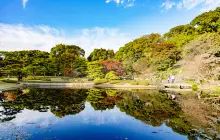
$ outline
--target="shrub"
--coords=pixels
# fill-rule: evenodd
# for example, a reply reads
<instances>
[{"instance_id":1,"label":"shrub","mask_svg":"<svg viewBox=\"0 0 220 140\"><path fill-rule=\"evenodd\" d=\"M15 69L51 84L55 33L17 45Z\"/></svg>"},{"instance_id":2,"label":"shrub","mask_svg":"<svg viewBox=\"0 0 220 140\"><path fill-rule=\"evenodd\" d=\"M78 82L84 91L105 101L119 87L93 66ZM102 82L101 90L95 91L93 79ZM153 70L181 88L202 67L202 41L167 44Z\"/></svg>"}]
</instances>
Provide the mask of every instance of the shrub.
<instances>
[{"instance_id":1,"label":"shrub","mask_svg":"<svg viewBox=\"0 0 220 140\"><path fill-rule=\"evenodd\" d=\"M116 74L112 71L108 73L107 73L105 77L105 79L110 80L119 80L119 77L115 75Z\"/></svg>"},{"instance_id":2,"label":"shrub","mask_svg":"<svg viewBox=\"0 0 220 140\"><path fill-rule=\"evenodd\" d=\"M198 84L193 84L192 86L192 90L195 91L199 90L198 89Z\"/></svg>"},{"instance_id":3,"label":"shrub","mask_svg":"<svg viewBox=\"0 0 220 140\"><path fill-rule=\"evenodd\" d=\"M109 82L108 81L107 79L103 79L97 78L94 80L94 84L97 85L105 83Z\"/></svg>"}]
</instances>

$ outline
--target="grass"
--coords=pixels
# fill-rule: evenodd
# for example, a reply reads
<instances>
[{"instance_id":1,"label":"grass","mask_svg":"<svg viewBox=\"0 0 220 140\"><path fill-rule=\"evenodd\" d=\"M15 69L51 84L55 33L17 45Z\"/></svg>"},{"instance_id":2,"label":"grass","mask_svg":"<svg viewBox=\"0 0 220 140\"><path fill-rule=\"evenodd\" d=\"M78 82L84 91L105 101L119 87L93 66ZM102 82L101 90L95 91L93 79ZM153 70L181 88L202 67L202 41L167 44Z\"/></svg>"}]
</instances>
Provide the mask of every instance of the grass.
<instances>
[{"instance_id":1,"label":"grass","mask_svg":"<svg viewBox=\"0 0 220 140\"><path fill-rule=\"evenodd\" d=\"M17 87L17 84L13 83L6 83L2 81L0 81L0 89L9 88Z\"/></svg>"},{"instance_id":2,"label":"grass","mask_svg":"<svg viewBox=\"0 0 220 140\"><path fill-rule=\"evenodd\" d=\"M138 84L141 85L147 86L150 85L149 81L145 80L138 81Z\"/></svg>"},{"instance_id":3,"label":"grass","mask_svg":"<svg viewBox=\"0 0 220 140\"><path fill-rule=\"evenodd\" d=\"M38 81L40 80L41 81L51 81L51 78L50 77L38 76L30 76L23 78L23 81L39 80Z\"/></svg>"},{"instance_id":4,"label":"grass","mask_svg":"<svg viewBox=\"0 0 220 140\"><path fill-rule=\"evenodd\" d=\"M149 85L149 81L145 80L139 80L137 81L133 81L129 83L132 85L141 85L148 86Z\"/></svg>"},{"instance_id":5,"label":"grass","mask_svg":"<svg viewBox=\"0 0 220 140\"><path fill-rule=\"evenodd\" d=\"M2 82L9 83L17 83L17 81L15 80L1 80Z\"/></svg>"},{"instance_id":6,"label":"grass","mask_svg":"<svg viewBox=\"0 0 220 140\"><path fill-rule=\"evenodd\" d=\"M117 84L121 82L121 80L113 80L108 83L110 84Z\"/></svg>"},{"instance_id":7,"label":"grass","mask_svg":"<svg viewBox=\"0 0 220 140\"><path fill-rule=\"evenodd\" d=\"M34 78L32 77L28 77L23 79L23 82L39 83L84 83L89 81L85 78L79 78L65 77L61 77L47 76L48 77L40 76L35 76Z\"/></svg>"},{"instance_id":8,"label":"grass","mask_svg":"<svg viewBox=\"0 0 220 140\"><path fill-rule=\"evenodd\" d=\"M139 82L137 81L133 81L129 83L132 85L139 85Z\"/></svg>"},{"instance_id":9,"label":"grass","mask_svg":"<svg viewBox=\"0 0 220 140\"><path fill-rule=\"evenodd\" d=\"M28 83L69 83L71 82L61 81L49 81L35 80L30 80L28 81L23 81L21 82Z\"/></svg>"},{"instance_id":10,"label":"grass","mask_svg":"<svg viewBox=\"0 0 220 140\"><path fill-rule=\"evenodd\" d=\"M18 79L16 78L10 78L10 80L9 80L6 78L1 78L0 81L7 83L17 83Z\"/></svg>"},{"instance_id":11,"label":"grass","mask_svg":"<svg viewBox=\"0 0 220 140\"><path fill-rule=\"evenodd\" d=\"M193 79L185 79L187 80L183 80L188 84L193 84L191 85L196 84L195 80Z\"/></svg>"}]
</instances>

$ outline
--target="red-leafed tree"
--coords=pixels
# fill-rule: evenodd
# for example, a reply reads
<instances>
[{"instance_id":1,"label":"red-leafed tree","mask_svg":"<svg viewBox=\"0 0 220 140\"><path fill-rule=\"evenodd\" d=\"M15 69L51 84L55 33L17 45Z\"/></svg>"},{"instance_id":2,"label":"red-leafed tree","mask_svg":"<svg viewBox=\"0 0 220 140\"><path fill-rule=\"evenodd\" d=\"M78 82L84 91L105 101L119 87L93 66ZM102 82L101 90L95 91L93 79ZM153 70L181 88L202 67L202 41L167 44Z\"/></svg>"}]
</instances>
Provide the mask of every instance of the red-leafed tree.
<instances>
[{"instance_id":1,"label":"red-leafed tree","mask_svg":"<svg viewBox=\"0 0 220 140\"><path fill-rule=\"evenodd\" d=\"M171 43L168 43L164 42L162 43L156 44L152 46L152 52L150 57L151 57L152 64L157 70L162 71L166 70L167 69L177 62L181 57L181 52L176 46Z\"/></svg>"},{"instance_id":2,"label":"red-leafed tree","mask_svg":"<svg viewBox=\"0 0 220 140\"><path fill-rule=\"evenodd\" d=\"M107 73L111 71L116 72L114 73L118 76L120 76L124 73L125 69L122 64L122 63L116 60L104 60L106 61L102 61L101 64L102 64L104 68L104 72Z\"/></svg>"}]
</instances>

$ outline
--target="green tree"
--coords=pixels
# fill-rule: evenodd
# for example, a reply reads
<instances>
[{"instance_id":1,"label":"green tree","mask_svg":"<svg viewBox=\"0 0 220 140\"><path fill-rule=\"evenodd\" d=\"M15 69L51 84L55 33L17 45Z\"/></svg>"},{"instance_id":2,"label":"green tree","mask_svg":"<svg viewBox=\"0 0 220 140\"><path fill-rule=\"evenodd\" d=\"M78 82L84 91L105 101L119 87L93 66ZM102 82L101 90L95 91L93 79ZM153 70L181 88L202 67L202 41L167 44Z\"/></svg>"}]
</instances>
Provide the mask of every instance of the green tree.
<instances>
[{"instance_id":1,"label":"green tree","mask_svg":"<svg viewBox=\"0 0 220 140\"><path fill-rule=\"evenodd\" d=\"M192 26L197 26L197 29L196 27L197 32L201 34L209 32L219 32L220 30L220 7L217 7L219 8L215 8L217 9L212 11L206 12L196 17L191 23Z\"/></svg>"},{"instance_id":2,"label":"green tree","mask_svg":"<svg viewBox=\"0 0 220 140\"><path fill-rule=\"evenodd\" d=\"M99 62L95 61L93 62L88 62L87 69L88 67L87 74L88 74L87 77L88 78L92 80L97 79L95 78L100 78L100 79L104 78L105 74L104 76L103 69L103 67Z\"/></svg>"},{"instance_id":3,"label":"green tree","mask_svg":"<svg viewBox=\"0 0 220 140\"><path fill-rule=\"evenodd\" d=\"M154 68L159 71L164 71L171 67L174 64L179 60L180 60L181 56L181 51L174 45L169 43L163 42L165 43L156 44L152 46L152 54L150 55L151 65Z\"/></svg>"},{"instance_id":4,"label":"green tree","mask_svg":"<svg viewBox=\"0 0 220 140\"><path fill-rule=\"evenodd\" d=\"M87 58L89 62L94 61L99 61L104 60L113 59L115 54L113 50L108 49L108 50L102 48L100 49L94 49L94 51L90 54L88 58Z\"/></svg>"},{"instance_id":5,"label":"green tree","mask_svg":"<svg viewBox=\"0 0 220 140\"><path fill-rule=\"evenodd\" d=\"M58 76L62 72L65 77L65 69L71 69L71 73L73 74L74 64L75 61L84 57L85 53L85 51L78 46L73 45L69 45L59 44L57 45L51 49L50 55L53 60L54 65L56 68L56 72L58 72Z\"/></svg>"},{"instance_id":6,"label":"green tree","mask_svg":"<svg viewBox=\"0 0 220 140\"><path fill-rule=\"evenodd\" d=\"M136 39L133 41L128 43L123 47L120 48L116 53L115 58L122 61L129 59L134 59L134 61L136 61L140 59L140 58L145 56L148 52L152 45L163 41L163 38L158 34L153 34L152 32L152 34L140 37L141 38Z\"/></svg>"},{"instance_id":7,"label":"green tree","mask_svg":"<svg viewBox=\"0 0 220 140\"><path fill-rule=\"evenodd\" d=\"M87 75L87 60L85 58L81 58L77 60L76 60L73 65L74 65L74 70L75 70L77 75L75 76L78 77L83 77Z\"/></svg>"}]
</instances>

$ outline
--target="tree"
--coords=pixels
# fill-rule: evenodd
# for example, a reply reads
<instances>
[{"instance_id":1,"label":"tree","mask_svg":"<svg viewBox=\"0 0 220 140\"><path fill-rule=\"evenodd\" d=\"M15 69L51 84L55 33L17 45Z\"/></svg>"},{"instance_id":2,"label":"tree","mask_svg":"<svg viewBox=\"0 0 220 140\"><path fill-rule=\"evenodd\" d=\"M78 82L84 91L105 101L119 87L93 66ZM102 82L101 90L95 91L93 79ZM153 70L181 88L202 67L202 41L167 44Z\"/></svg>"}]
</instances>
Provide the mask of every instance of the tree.
<instances>
[{"instance_id":1,"label":"tree","mask_svg":"<svg viewBox=\"0 0 220 140\"><path fill-rule=\"evenodd\" d=\"M153 44L159 43L163 41L163 38L158 34L157 33L155 34L152 33L152 34L140 37L141 38L136 39L133 41L128 43L123 47L120 48L116 53L115 58L118 60L123 61L127 59L134 59L134 61L136 61L140 59L140 58L145 56L146 55Z\"/></svg>"},{"instance_id":2,"label":"tree","mask_svg":"<svg viewBox=\"0 0 220 140\"><path fill-rule=\"evenodd\" d=\"M121 62L117 61L118 60L114 60L110 59L112 60L106 60L101 62L100 65L101 63L104 69L104 72L105 74L112 71L118 76L122 75L124 73L125 69Z\"/></svg>"},{"instance_id":3,"label":"tree","mask_svg":"<svg viewBox=\"0 0 220 140\"><path fill-rule=\"evenodd\" d=\"M171 30L165 34L164 35L165 38L168 39L174 38L176 36L181 35L179 34L186 35L191 35L195 34L195 27L189 24L185 25L183 25L177 26L173 28L169 29Z\"/></svg>"},{"instance_id":4,"label":"tree","mask_svg":"<svg viewBox=\"0 0 220 140\"><path fill-rule=\"evenodd\" d=\"M81 77L86 76L87 72L86 74L87 68L87 60L85 58L81 58L77 60L76 60L73 65L74 65L74 69L77 75L75 76L79 77L77 76Z\"/></svg>"},{"instance_id":5,"label":"tree","mask_svg":"<svg viewBox=\"0 0 220 140\"><path fill-rule=\"evenodd\" d=\"M191 23L192 26L197 26L197 32L201 34L209 32L219 32L220 30L220 7L217 7L219 8L215 8L217 9L212 11L206 12L196 17Z\"/></svg>"},{"instance_id":6,"label":"tree","mask_svg":"<svg viewBox=\"0 0 220 140\"><path fill-rule=\"evenodd\" d=\"M159 71L164 71L166 70L174 64L179 60L180 60L181 53L176 46L170 43L163 42L163 43L153 45L152 48L152 54L150 55L151 65L154 68Z\"/></svg>"},{"instance_id":7,"label":"tree","mask_svg":"<svg viewBox=\"0 0 220 140\"><path fill-rule=\"evenodd\" d=\"M88 73L87 78L88 78L92 80L97 79L95 78L100 78L100 79L104 78L105 74L104 76L103 70L103 66L98 62L94 61L95 62L88 62L87 68L88 66L87 75Z\"/></svg>"},{"instance_id":8,"label":"tree","mask_svg":"<svg viewBox=\"0 0 220 140\"><path fill-rule=\"evenodd\" d=\"M115 100L113 100L110 98L108 98L108 96L106 92L106 90L100 89L91 89L87 91L89 92L88 93L87 100L91 105L94 109L95 110L100 110L113 109L115 105Z\"/></svg>"},{"instance_id":9,"label":"tree","mask_svg":"<svg viewBox=\"0 0 220 140\"><path fill-rule=\"evenodd\" d=\"M29 51L22 51L6 52L2 52L2 53L5 57L4 61L2 62L3 68L3 72L6 76L6 74L16 75L19 73L20 73L30 65L32 65L32 68L37 66L38 67L37 70L44 68L44 64L43 66L42 63L46 64L46 59L49 59L49 53L41 51L35 50L31 50Z\"/></svg>"},{"instance_id":10,"label":"tree","mask_svg":"<svg viewBox=\"0 0 220 140\"><path fill-rule=\"evenodd\" d=\"M87 58L89 62L93 61L97 61L106 60L114 58L115 53L114 52L113 50L108 50L110 49L107 50L102 48L100 49L94 49L94 51L90 54L88 58Z\"/></svg>"},{"instance_id":11,"label":"tree","mask_svg":"<svg viewBox=\"0 0 220 140\"><path fill-rule=\"evenodd\" d=\"M136 59L132 57L128 57L127 59L123 61L123 66L124 64L126 74L129 75L127 74L131 75L134 75L135 71L133 67L133 65L136 61Z\"/></svg>"},{"instance_id":12,"label":"tree","mask_svg":"<svg viewBox=\"0 0 220 140\"><path fill-rule=\"evenodd\" d=\"M142 74L141 73L146 71L150 66L150 61L148 57L144 57L142 58L136 62L134 63L133 63L132 67L134 71L138 74Z\"/></svg>"},{"instance_id":13,"label":"tree","mask_svg":"<svg viewBox=\"0 0 220 140\"><path fill-rule=\"evenodd\" d=\"M73 65L75 61L84 57L85 53L85 51L78 46L73 45L69 45L59 44L57 45L51 49L50 55L53 60L53 62L56 68L56 72L57 71L59 75L59 73L63 73L64 77L65 75L64 70L67 69L71 69L71 73L73 76Z\"/></svg>"},{"instance_id":14,"label":"tree","mask_svg":"<svg viewBox=\"0 0 220 140\"><path fill-rule=\"evenodd\" d=\"M5 52L1 52L5 57L5 58L2 62L2 72L4 75L8 75L8 74L17 76L16 75L19 73L23 72L23 74L28 75L45 75L43 76L50 75L55 75L63 73L65 76L65 72L67 72L69 76L73 76L74 72L77 71L75 67L74 66L75 61L80 61L84 58L85 51L79 47L74 45L67 45L59 44L52 48L50 53L37 50L23 51ZM86 71L85 67L85 63L84 66L81 66L81 72ZM82 74L85 75L85 72Z\"/></svg>"}]
</instances>

